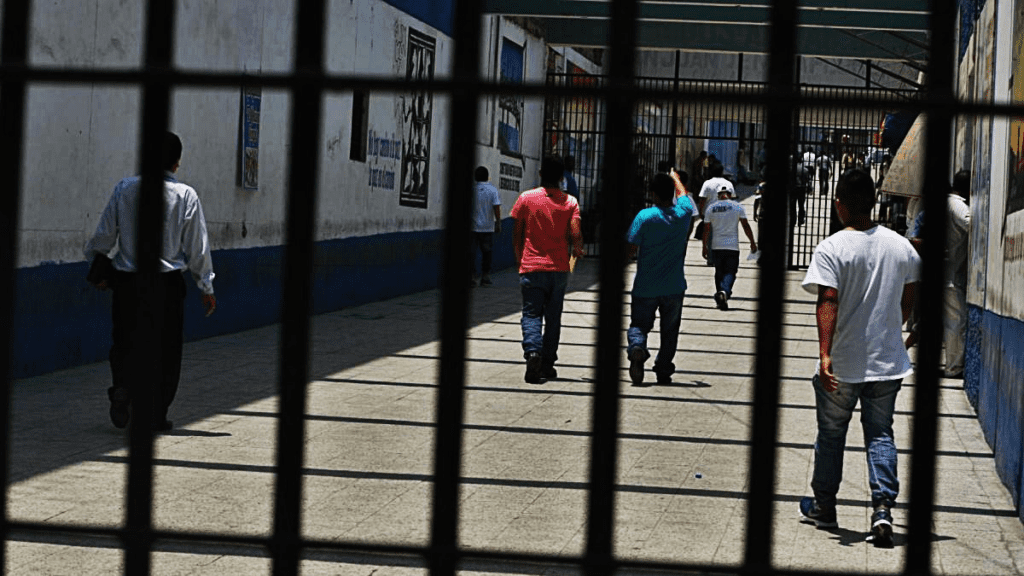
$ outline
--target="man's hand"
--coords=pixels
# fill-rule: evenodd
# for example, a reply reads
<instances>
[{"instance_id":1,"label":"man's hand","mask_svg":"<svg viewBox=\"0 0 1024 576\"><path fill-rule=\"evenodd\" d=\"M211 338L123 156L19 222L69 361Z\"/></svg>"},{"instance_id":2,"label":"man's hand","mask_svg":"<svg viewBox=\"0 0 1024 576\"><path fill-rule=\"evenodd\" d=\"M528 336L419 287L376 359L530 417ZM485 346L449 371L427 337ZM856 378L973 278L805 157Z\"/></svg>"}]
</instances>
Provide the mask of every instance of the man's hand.
<instances>
[{"instance_id":1,"label":"man's hand","mask_svg":"<svg viewBox=\"0 0 1024 576\"><path fill-rule=\"evenodd\" d=\"M756 242L752 241L750 243L750 249L751 253L755 253L759 250L758 249Z\"/></svg>"},{"instance_id":2,"label":"man's hand","mask_svg":"<svg viewBox=\"0 0 1024 576\"><path fill-rule=\"evenodd\" d=\"M496 219L495 224L495 228L494 232L497 234L501 234L501 221Z\"/></svg>"},{"instance_id":3,"label":"man's hand","mask_svg":"<svg viewBox=\"0 0 1024 576\"><path fill-rule=\"evenodd\" d=\"M702 247L702 257L707 260L708 254L708 248L706 244L705 243Z\"/></svg>"},{"instance_id":4,"label":"man's hand","mask_svg":"<svg viewBox=\"0 0 1024 576\"><path fill-rule=\"evenodd\" d=\"M825 390L829 392L835 392L838 388L838 383L836 382L834 372L833 374L832 360L830 355L821 355L821 365L819 377L819 380Z\"/></svg>"},{"instance_id":5,"label":"man's hand","mask_svg":"<svg viewBox=\"0 0 1024 576\"><path fill-rule=\"evenodd\" d=\"M216 297L212 294L206 294L201 294L201 299L203 306L205 310L205 316L208 317L215 311L216 307Z\"/></svg>"}]
</instances>

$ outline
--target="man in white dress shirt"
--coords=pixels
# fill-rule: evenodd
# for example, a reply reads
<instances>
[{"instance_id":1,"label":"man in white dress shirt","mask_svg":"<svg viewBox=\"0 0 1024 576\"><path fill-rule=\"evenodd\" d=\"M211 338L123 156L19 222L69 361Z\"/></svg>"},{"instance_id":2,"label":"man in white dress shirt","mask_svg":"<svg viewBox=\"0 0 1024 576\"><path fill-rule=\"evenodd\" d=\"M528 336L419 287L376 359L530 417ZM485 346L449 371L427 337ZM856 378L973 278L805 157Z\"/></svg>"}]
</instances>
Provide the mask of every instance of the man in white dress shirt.
<instances>
[{"instance_id":1,"label":"man in white dress shirt","mask_svg":"<svg viewBox=\"0 0 1024 576\"><path fill-rule=\"evenodd\" d=\"M155 385L153 424L156 431L170 430L173 424L167 417L167 411L176 393L180 376L183 339L184 300L186 289L182 271L189 270L201 292L201 299L208 317L217 306L212 283L214 277L205 220L201 204L194 189L176 180L173 175L180 166L182 143L176 134L166 132L163 147L164 187L164 218L158 279L155 286L148 286L137 272L138 258L136 223L142 186L140 177L125 178L117 184L94 233L84 250L87 261L116 252L111 258L114 271L110 280L97 283L96 288L113 290L112 322L113 326L113 344L109 355L113 384L108 390L111 420L115 427L126 428L132 415L132 397L138 395L137 386ZM153 340L157 335L161 344L159 364L161 373L155 374L141 343ZM148 333L158 326L159 335Z\"/></svg>"}]
</instances>

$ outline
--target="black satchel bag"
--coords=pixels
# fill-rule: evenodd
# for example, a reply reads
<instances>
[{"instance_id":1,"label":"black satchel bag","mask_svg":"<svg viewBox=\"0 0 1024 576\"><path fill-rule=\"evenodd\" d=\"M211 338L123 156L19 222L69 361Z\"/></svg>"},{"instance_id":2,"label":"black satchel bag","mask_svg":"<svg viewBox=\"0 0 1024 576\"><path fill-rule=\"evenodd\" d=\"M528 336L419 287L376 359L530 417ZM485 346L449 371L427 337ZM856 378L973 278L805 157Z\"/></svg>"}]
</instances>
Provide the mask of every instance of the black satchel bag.
<instances>
[{"instance_id":1,"label":"black satchel bag","mask_svg":"<svg viewBox=\"0 0 1024 576\"><path fill-rule=\"evenodd\" d=\"M100 254L95 257L91 265L88 273L85 279L91 284L96 285L105 282L107 286L111 285L113 280L115 269L112 264L111 259L104 255Z\"/></svg>"}]
</instances>

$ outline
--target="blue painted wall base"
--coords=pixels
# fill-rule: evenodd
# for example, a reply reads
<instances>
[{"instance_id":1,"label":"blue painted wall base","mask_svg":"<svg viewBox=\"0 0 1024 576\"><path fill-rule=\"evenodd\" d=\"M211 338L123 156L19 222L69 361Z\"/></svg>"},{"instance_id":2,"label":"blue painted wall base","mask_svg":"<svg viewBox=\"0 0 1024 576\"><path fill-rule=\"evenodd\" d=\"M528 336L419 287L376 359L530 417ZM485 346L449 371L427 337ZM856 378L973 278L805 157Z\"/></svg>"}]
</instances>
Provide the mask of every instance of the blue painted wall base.
<instances>
[{"instance_id":1,"label":"blue painted wall base","mask_svg":"<svg viewBox=\"0 0 1024 576\"><path fill-rule=\"evenodd\" d=\"M49 264L17 270L16 277L11 378L27 377L106 359L111 344L111 293L98 291L84 281L89 265L82 262L67 264ZM435 288L440 285L444 230L398 233L326 241L315 244L312 309L315 314ZM190 341L262 326L280 321L284 247L273 247L214 251L212 255L216 277L214 284L219 306L210 318L204 318L197 288L189 277L186 281L185 339ZM494 244L493 270L508 268L515 262L511 243L512 220L508 218Z\"/></svg>"},{"instance_id":2,"label":"blue painted wall base","mask_svg":"<svg viewBox=\"0 0 1024 576\"><path fill-rule=\"evenodd\" d=\"M978 333L975 340L969 334L975 327L970 327L967 345L968 363L965 385L969 398L971 388L976 388L978 419L987 442L993 448L997 473L1008 488L1018 509L1019 518L1024 522L1024 511L1021 507L1024 497L1024 448L1022 442L1024 427L1024 321L1003 317L971 305L969 322L977 327ZM977 358L977 367L971 368L971 354Z\"/></svg>"}]
</instances>

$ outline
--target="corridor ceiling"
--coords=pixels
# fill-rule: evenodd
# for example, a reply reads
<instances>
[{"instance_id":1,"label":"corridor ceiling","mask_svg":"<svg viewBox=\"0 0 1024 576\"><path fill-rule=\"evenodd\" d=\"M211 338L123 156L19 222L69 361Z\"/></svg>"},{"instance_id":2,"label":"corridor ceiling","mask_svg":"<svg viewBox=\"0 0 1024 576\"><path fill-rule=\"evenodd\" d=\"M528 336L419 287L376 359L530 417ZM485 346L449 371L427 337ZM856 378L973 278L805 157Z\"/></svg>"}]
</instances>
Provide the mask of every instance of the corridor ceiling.
<instances>
[{"instance_id":1,"label":"corridor ceiling","mask_svg":"<svg viewBox=\"0 0 1024 576\"><path fill-rule=\"evenodd\" d=\"M924 64L928 56L929 0L803 0L797 4L797 54L802 56L910 62ZM673 50L759 54L768 54L770 0L706 0L702 2L659 0L641 0L639 4L638 33L638 48L649 50ZM545 29L546 39L550 44L599 48L608 46L610 0L482 0L485 13L531 18Z\"/></svg>"}]
</instances>

